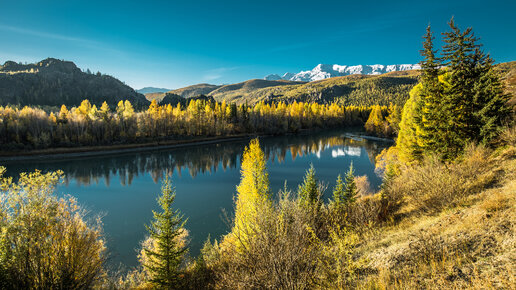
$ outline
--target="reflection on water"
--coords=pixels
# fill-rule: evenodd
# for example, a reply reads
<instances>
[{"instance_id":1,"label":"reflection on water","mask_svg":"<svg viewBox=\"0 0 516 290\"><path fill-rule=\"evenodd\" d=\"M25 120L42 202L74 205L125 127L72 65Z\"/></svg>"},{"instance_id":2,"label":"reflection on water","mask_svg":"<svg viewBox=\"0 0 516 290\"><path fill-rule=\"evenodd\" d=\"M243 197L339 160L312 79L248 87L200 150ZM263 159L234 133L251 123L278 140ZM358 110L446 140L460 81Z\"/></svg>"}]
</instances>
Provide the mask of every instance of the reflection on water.
<instances>
[{"instance_id":1,"label":"reflection on water","mask_svg":"<svg viewBox=\"0 0 516 290\"><path fill-rule=\"evenodd\" d=\"M346 147L334 149L332 151L332 156L333 158L349 156L353 156L360 157L361 155L361 149L360 147L352 146L346 146Z\"/></svg>"},{"instance_id":2,"label":"reflection on water","mask_svg":"<svg viewBox=\"0 0 516 290\"><path fill-rule=\"evenodd\" d=\"M51 160L27 161L15 161L1 162L2 165L7 167L7 175L16 177L22 172L32 171L38 169L45 171L63 170L65 174L64 183L68 185L72 179L80 185L98 184L102 181L109 188L113 178L118 179L121 185L129 186L135 178L149 173L155 183L159 183L166 173L172 174L176 172L180 177L187 172L194 179L198 174L215 173L221 169L225 171L229 168L236 168L239 164L243 148L250 139L241 140L204 145L193 145L172 149L137 153L117 154L109 156ZM273 163L283 164L288 152L292 161L306 155L313 154L320 159L323 151L332 147L331 156L335 158L349 156L360 157L364 147L371 163L375 164L375 158L388 144L376 142L359 138L349 138L347 134L336 134L332 132L307 135L297 135L278 137L266 137L261 139L261 144L267 158Z\"/></svg>"},{"instance_id":3,"label":"reflection on water","mask_svg":"<svg viewBox=\"0 0 516 290\"><path fill-rule=\"evenodd\" d=\"M45 171L63 170L66 176L63 185L58 188L59 194L71 194L93 214L103 213L104 229L111 255L111 265L123 264L131 267L137 264L135 249L146 234L145 225L152 219L152 210L157 209L156 198L160 191L160 181L165 174L170 174L177 193L175 205L188 219L186 226L190 233L190 252L193 256L197 255L202 244L209 234L213 239L228 232L228 227L221 217L223 208L231 213L236 186L240 178L240 158L250 139L244 139L211 144L195 145L173 149L104 156L54 160L0 162L7 167L7 175L17 177L19 173L38 169ZM345 173L352 161L357 175L367 175L373 189L379 187L381 180L374 172L374 161L379 152L392 144L352 137L342 130L305 135L294 135L278 137L264 137L260 139L261 146L269 160L267 165L273 194L284 187L284 181L288 179L288 188L296 189L310 163L314 164L319 179L329 186L323 198L329 198L337 175Z\"/></svg>"}]
</instances>

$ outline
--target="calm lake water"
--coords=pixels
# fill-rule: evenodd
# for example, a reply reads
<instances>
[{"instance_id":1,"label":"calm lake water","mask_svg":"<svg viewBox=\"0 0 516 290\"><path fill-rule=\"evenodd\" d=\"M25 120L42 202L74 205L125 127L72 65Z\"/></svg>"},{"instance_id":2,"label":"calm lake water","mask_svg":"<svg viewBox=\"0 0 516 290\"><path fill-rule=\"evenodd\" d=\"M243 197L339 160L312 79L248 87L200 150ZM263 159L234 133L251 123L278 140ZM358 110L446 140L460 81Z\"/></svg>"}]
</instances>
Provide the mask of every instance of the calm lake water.
<instances>
[{"instance_id":1,"label":"calm lake water","mask_svg":"<svg viewBox=\"0 0 516 290\"><path fill-rule=\"evenodd\" d=\"M175 205L188 219L186 226L190 233L190 254L196 257L202 244L210 234L213 240L228 232L228 227L225 222L223 210L231 214L233 210L233 199L240 176L240 162L244 147L248 144L249 138L237 141L223 142L206 145L191 145L187 147L154 151L96 157L34 161L20 161L0 162L0 164L7 167L7 175L16 176L20 173L39 169L44 172L62 169L66 176L63 184L58 187L59 194L69 194L75 197L92 215L103 214L104 230L111 256L110 263L114 268L121 264L127 268L137 265L136 250L146 234L145 226L152 218L152 210L158 210L156 199L160 192L160 183L163 176L169 172L177 193ZM286 179L288 188L295 190L302 180L307 168L313 163L316 170L318 179L328 185L324 197L325 201L330 197L337 175L346 173L352 161L357 175L367 175L373 189L377 189L382 181L374 172L374 158L382 150L392 143L366 140L349 136L349 131L328 131L314 134L276 137L264 137L260 139L261 146L268 157L268 170L272 189L275 194L283 187Z\"/></svg>"}]
</instances>

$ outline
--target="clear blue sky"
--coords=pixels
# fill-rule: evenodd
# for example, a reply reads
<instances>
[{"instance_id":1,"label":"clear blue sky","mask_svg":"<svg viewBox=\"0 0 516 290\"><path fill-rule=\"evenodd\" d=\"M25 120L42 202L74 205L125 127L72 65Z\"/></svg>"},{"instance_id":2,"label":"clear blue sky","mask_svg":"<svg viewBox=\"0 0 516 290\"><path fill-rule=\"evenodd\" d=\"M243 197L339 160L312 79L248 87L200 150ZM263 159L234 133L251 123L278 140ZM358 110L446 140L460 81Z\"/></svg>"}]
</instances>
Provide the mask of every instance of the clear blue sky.
<instances>
[{"instance_id":1,"label":"clear blue sky","mask_svg":"<svg viewBox=\"0 0 516 290\"><path fill-rule=\"evenodd\" d=\"M516 1L366 1L326 1L322 0L302 1L215 1L95 1L48 1L0 0L0 63L7 60L34 62L49 57L74 61L79 67L113 75L134 88L149 86L164 87L172 89L203 82L219 84L238 82L253 78L261 78L270 73L296 72L310 69L319 63L335 63L343 65L417 63L420 59L421 38L428 23L432 24L434 31L441 32L447 29L446 22L454 15L458 25L463 28L471 26L489 53L499 62L516 60Z\"/></svg>"}]
</instances>

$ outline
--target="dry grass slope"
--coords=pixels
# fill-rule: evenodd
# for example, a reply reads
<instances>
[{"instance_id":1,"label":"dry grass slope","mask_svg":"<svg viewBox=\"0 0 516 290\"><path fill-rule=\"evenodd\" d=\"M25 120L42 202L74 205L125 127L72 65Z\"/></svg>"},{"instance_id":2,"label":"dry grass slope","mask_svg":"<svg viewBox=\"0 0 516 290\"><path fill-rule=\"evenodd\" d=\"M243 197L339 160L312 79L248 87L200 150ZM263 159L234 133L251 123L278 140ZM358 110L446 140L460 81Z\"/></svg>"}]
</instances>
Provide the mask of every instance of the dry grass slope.
<instances>
[{"instance_id":1,"label":"dry grass slope","mask_svg":"<svg viewBox=\"0 0 516 290\"><path fill-rule=\"evenodd\" d=\"M514 144L494 152L481 148L471 148L465 160L458 164L446 166L430 161L414 170L405 171L393 185L396 191L405 194L405 203L399 214L400 222L374 231L364 237L364 241L356 250L357 256L368 262L357 284L358 288L383 289L399 288L404 289L441 289L450 288L514 289L516 284L516 150Z\"/></svg>"}]
</instances>

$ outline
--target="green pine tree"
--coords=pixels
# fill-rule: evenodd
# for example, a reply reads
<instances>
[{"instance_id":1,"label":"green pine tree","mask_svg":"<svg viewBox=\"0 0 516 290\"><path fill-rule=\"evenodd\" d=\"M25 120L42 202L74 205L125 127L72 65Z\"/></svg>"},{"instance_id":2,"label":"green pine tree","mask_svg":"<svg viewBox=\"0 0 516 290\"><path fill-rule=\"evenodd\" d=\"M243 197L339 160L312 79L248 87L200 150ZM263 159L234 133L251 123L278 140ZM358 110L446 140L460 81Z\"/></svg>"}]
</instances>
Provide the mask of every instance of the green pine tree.
<instances>
[{"instance_id":1,"label":"green pine tree","mask_svg":"<svg viewBox=\"0 0 516 290\"><path fill-rule=\"evenodd\" d=\"M445 44L443 48L444 59L449 67L451 72L450 85L445 94L444 105L449 119L447 131L453 133L448 135L448 151L445 157L452 158L462 151L464 145L471 141L486 143L498 135L503 124L511 112L507 105L508 95L504 94L499 76L494 73L493 68L494 61L480 49L481 47L471 28L462 31L456 26L453 17L449 23L451 31L444 33Z\"/></svg>"},{"instance_id":2,"label":"green pine tree","mask_svg":"<svg viewBox=\"0 0 516 290\"><path fill-rule=\"evenodd\" d=\"M444 59L451 73L450 85L446 92L443 100L444 110L447 114L447 121L444 130L446 139L444 143L444 159L452 159L460 153L462 149L475 135L475 128L477 125L474 121L474 105L473 101L475 77L474 70L475 62L472 58L474 51L481 46L475 42L479 41L474 35L471 28L462 31L455 25L453 17L449 23L451 31L443 34L445 44L443 48Z\"/></svg>"},{"instance_id":3,"label":"green pine tree","mask_svg":"<svg viewBox=\"0 0 516 290\"><path fill-rule=\"evenodd\" d=\"M476 48L473 58L479 61L475 67L476 73L478 76L475 83L473 100L474 104L474 113L473 117L478 126L475 130L477 136L476 141L485 144L489 143L492 139L499 135L503 127L504 123L509 117L511 113L511 109L507 104L510 98L510 95L504 93L502 82L500 80L500 76L495 73L493 65L494 61L489 55L485 55L482 51Z\"/></svg>"},{"instance_id":4,"label":"green pine tree","mask_svg":"<svg viewBox=\"0 0 516 290\"><path fill-rule=\"evenodd\" d=\"M416 108L416 120L420 129L419 142L425 151L436 152L440 151L443 145L442 137L442 124L446 122L447 116L443 112L442 108L443 90L443 85L439 78L441 73L439 68L441 65L440 61L436 56L437 51L434 50L433 43L434 38L429 24L424 37L423 48L421 52L423 59L420 64L422 69L421 82L422 87L420 93L419 101Z\"/></svg>"},{"instance_id":5,"label":"green pine tree","mask_svg":"<svg viewBox=\"0 0 516 290\"><path fill-rule=\"evenodd\" d=\"M345 177L345 181L344 198L346 204L348 204L353 203L356 199L358 191L357 186L355 182L353 163L351 162L349 169Z\"/></svg>"},{"instance_id":6,"label":"green pine tree","mask_svg":"<svg viewBox=\"0 0 516 290\"><path fill-rule=\"evenodd\" d=\"M184 226L185 222L182 216L178 210L173 210L172 206L175 199L175 191L172 187L171 183L167 177L163 182L161 190L161 196L157 199L161 208L160 212L153 211L154 220L146 227L154 243L155 247L144 249L146 254L149 258L148 262L144 266L150 274L150 282L155 283L158 287L168 289L180 288L180 282L179 278L180 270L180 266L187 248L178 244L178 236L184 231Z\"/></svg>"},{"instance_id":7,"label":"green pine tree","mask_svg":"<svg viewBox=\"0 0 516 290\"><path fill-rule=\"evenodd\" d=\"M333 191L333 193L332 204L338 207L344 205L345 201L345 184L340 174L339 174L337 178L335 187Z\"/></svg>"},{"instance_id":8,"label":"green pine tree","mask_svg":"<svg viewBox=\"0 0 516 290\"><path fill-rule=\"evenodd\" d=\"M309 169L306 172L303 182L298 189L298 195L300 200L303 204L311 206L316 204L319 200L319 191L317 183L316 173L313 164L311 164Z\"/></svg>"}]
</instances>

